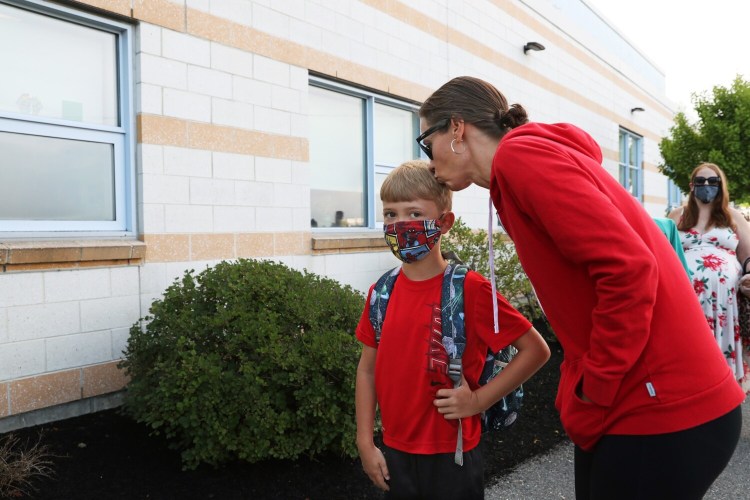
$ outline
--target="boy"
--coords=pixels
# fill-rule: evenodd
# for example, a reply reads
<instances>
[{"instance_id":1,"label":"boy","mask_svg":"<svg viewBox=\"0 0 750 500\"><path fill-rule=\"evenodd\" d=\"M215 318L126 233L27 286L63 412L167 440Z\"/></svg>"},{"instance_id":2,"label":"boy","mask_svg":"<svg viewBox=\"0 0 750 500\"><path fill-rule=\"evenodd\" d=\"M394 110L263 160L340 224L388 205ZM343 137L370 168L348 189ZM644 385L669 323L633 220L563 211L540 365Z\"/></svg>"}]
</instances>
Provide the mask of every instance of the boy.
<instances>
[{"instance_id":1,"label":"boy","mask_svg":"<svg viewBox=\"0 0 750 500\"><path fill-rule=\"evenodd\" d=\"M466 346L463 356L463 377L461 386L455 389L447 373L448 356L442 344L440 310L443 273L448 264L440 252L440 236L450 230L456 217L450 210L452 192L433 177L426 162L412 161L403 164L388 175L381 189L386 240L394 253L404 264L393 288L379 344L369 320L370 291L356 334L363 346L356 379L357 444L364 469L374 484L385 491L386 498L466 499L484 497L482 458L478 446L481 432L480 413L524 382L546 362L550 355L548 346L532 325L498 294L500 333L495 335L491 286L483 276L469 271L464 281ZM495 352L513 343L519 353L499 375L480 389L478 382L488 348ZM380 406L383 428L384 452L374 446L373 431L376 404ZM463 443L463 467L454 463L459 417L462 421ZM422 243L417 247L412 244L399 246L399 240Z\"/></svg>"}]
</instances>

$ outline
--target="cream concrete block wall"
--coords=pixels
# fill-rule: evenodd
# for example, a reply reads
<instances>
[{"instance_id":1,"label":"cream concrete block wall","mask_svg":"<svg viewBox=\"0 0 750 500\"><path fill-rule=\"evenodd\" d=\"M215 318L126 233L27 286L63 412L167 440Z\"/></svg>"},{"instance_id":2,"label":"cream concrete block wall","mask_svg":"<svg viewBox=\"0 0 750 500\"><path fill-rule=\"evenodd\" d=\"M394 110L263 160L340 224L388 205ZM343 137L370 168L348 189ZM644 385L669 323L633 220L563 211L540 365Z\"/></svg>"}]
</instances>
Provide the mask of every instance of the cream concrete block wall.
<instances>
[{"instance_id":1,"label":"cream concrete block wall","mask_svg":"<svg viewBox=\"0 0 750 500\"><path fill-rule=\"evenodd\" d=\"M327 277L351 286L365 295L369 288L380 275L387 270L399 265L401 263L389 252L364 252L352 254L336 254L320 256L296 256L279 260L292 267L300 269L306 269L311 272Z\"/></svg>"},{"instance_id":2,"label":"cream concrete block wall","mask_svg":"<svg viewBox=\"0 0 750 500\"><path fill-rule=\"evenodd\" d=\"M22 306L16 306L8 308L8 336L10 342L18 342L35 339L42 339L48 337L77 333L81 331L80 302L75 301L69 302L45 303Z\"/></svg>"},{"instance_id":3,"label":"cream concrete block wall","mask_svg":"<svg viewBox=\"0 0 750 500\"><path fill-rule=\"evenodd\" d=\"M126 328L115 328L111 330L111 359L121 359L125 357L124 353L127 347L127 342L130 335L130 327ZM141 309L144 316L148 313L148 309Z\"/></svg>"},{"instance_id":4,"label":"cream concrete block wall","mask_svg":"<svg viewBox=\"0 0 750 500\"><path fill-rule=\"evenodd\" d=\"M45 350L45 341L44 339L19 342L10 342L2 344L2 349L0 349L0 381L11 380L44 372L46 367Z\"/></svg>"},{"instance_id":5,"label":"cream concrete block wall","mask_svg":"<svg viewBox=\"0 0 750 500\"><path fill-rule=\"evenodd\" d=\"M27 273L16 275L0 274L0 304L6 307L36 304L44 302L44 288L43 284L44 278L44 273Z\"/></svg>"},{"instance_id":6,"label":"cream concrete block wall","mask_svg":"<svg viewBox=\"0 0 750 500\"><path fill-rule=\"evenodd\" d=\"M161 55L166 58L204 67L209 67L211 58L211 43L196 37L180 33L170 30L162 30L161 45Z\"/></svg>"},{"instance_id":7,"label":"cream concrete block wall","mask_svg":"<svg viewBox=\"0 0 750 500\"><path fill-rule=\"evenodd\" d=\"M169 146L163 146L163 163L164 175L173 176L185 179L191 179L196 177L203 178L208 178L212 177L212 152L203 150Z\"/></svg>"},{"instance_id":8,"label":"cream concrete block wall","mask_svg":"<svg viewBox=\"0 0 750 500\"><path fill-rule=\"evenodd\" d=\"M122 268L98 268L82 270L66 270L41 273L0 274L0 294L9 293L15 298L1 301L8 306L0 309L0 380L10 380L83 366L117 360L123 345L124 333L140 315L139 269L135 267Z\"/></svg>"},{"instance_id":9,"label":"cream concrete block wall","mask_svg":"<svg viewBox=\"0 0 750 500\"><path fill-rule=\"evenodd\" d=\"M112 338L110 329L92 332L49 338L45 341L46 355L46 372L58 371L73 367L96 364L112 360Z\"/></svg>"},{"instance_id":10,"label":"cream concrete block wall","mask_svg":"<svg viewBox=\"0 0 750 500\"><path fill-rule=\"evenodd\" d=\"M8 343L9 337L8 337L7 314L7 308L0 308L0 345Z\"/></svg>"}]
</instances>

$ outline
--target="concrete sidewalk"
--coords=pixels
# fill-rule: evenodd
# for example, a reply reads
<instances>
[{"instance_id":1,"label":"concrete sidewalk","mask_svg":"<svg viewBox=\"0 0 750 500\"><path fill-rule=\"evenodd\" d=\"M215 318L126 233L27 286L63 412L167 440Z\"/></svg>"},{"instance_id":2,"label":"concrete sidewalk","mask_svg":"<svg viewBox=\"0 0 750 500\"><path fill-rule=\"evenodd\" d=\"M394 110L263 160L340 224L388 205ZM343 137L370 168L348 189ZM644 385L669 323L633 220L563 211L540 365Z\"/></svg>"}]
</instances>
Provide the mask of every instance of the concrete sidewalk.
<instances>
[{"instance_id":1,"label":"concrete sidewalk","mask_svg":"<svg viewBox=\"0 0 750 500\"><path fill-rule=\"evenodd\" d=\"M547 454L530 460L519 465L514 472L500 479L497 483L490 485L486 488L486 500L544 499L575 499L573 461L573 444L563 443ZM750 498L750 400L746 400L742 406L743 416L743 428L737 448L728 466L712 486L704 500L717 500Z\"/></svg>"}]
</instances>

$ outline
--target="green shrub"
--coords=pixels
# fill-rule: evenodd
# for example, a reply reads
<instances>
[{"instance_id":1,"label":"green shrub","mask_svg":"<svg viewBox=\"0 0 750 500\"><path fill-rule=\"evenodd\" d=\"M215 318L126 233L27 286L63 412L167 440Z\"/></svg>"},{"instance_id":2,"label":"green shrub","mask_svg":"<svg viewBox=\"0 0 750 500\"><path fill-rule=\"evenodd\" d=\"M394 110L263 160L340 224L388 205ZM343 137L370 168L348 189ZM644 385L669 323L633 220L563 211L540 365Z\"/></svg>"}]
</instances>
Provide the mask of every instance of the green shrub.
<instances>
[{"instance_id":1,"label":"green shrub","mask_svg":"<svg viewBox=\"0 0 750 500\"><path fill-rule=\"evenodd\" d=\"M125 409L133 418L150 426L156 434L165 434L173 447L180 450L185 468L194 468L201 462L215 465L237 459L254 462L269 458L288 459L331 452L355 457L354 386L360 346L353 334L364 304L364 298L349 286L309 273L302 273L275 262L244 260L223 262L196 275L192 269L168 288L163 298L152 303L149 316L132 326L123 366L131 378L126 395Z\"/></svg>"},{"instance_id":2,"label":"green shrub","mask_svg":"<svg viewBox=\"0 0 750 500\"><path fill-rule=\"evenodd\" d=\"M493 234L493 243L496 283L498 291L504 296L541 331L547 340L554 339L545 316L538 303L531 284L520 263L513 243L503 233L497 232ZM487 231L481 230L474 230L468 227L459 217L441 244L441 249L447 254L453 254L461 261L477 272L489 278L490 274Z\"/></svg>"}]
</instances>

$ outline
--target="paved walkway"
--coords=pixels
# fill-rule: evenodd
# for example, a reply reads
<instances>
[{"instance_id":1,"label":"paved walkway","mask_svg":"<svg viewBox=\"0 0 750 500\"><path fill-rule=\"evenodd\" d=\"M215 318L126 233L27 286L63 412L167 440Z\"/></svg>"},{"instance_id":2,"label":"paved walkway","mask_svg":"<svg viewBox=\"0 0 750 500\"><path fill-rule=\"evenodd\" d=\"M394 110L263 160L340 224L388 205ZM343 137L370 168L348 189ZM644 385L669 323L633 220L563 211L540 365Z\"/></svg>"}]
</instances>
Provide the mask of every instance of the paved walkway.
<instances>
[{"instance_id":1,"label":"paved walkway","mask_svg":"<svg viewBox=\"0 0 750 500\"><path fill-rule=\"evenodd\" d=\"M514 472L502 478L495 484L487 486L485 499L492 500L538 499L542 500L563 499L570 500L575 499L573 468L573 446L569 443L563 443L544 456L534 458L518 466ZM743 429L737 448L728 466L706 495L703 500L750 499L750 400L746 400L742 406L743 414Z\"/></svg>"}]
</instances>

